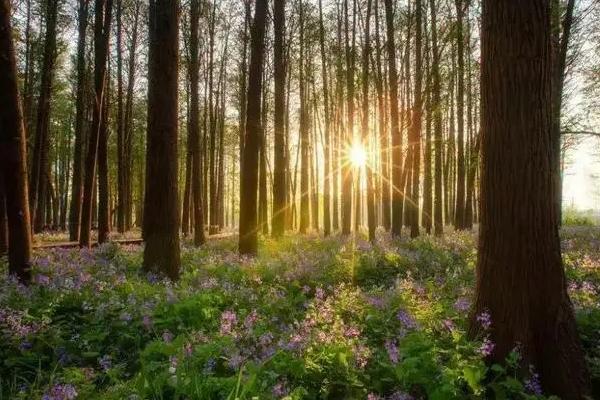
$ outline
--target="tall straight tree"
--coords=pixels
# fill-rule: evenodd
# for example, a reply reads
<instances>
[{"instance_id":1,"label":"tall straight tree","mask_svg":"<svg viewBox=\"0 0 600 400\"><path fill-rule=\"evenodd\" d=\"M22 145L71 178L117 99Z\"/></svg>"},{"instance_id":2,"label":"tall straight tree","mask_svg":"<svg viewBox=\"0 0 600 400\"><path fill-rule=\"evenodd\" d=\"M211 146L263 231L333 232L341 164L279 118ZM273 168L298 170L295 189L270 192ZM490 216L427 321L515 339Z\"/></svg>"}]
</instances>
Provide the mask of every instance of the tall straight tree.
<instances>
[{"instance_id":1,"label":"tall straight tree","mask_svg":"<svg viewBox=\"0 0 600 400\"><path fill-rule=\"evenodd\" d=\"M353 13L353 27L350 33L350 28L348 4L349 0L344 0L344 15L345 48L346 70L346 87L347 91L346 95L347 105L347 123L345 132L341 141L342 151L346 152L353 139L354 131L354 92L355 88L354 81L355 53L355 35L356 11ZM345 159L342 165L342 234L348 235L351 231L352 209L352 199L353 195L352 186L352 172L348 160L348 155L344 153ZM356 0L353 0L353 9L356 10Z\"/></svg>"},{"instance_id":2,"label":"tall straight tree","mask_svg":"<svg viewBox=\"0 0 600 400\"><path fill-rule=\"evenodd\" d=\"M274 11L273 15L274 29L274 83L275 87L274 100L274 156L273 179L273 199L272 222L272 233L274 237L280 237L284 234L286 205L286 172L285 145L284 130L285 98L286 71L284 50L285 26L285 0L274 0Z\"/></svg>"},{"instance_id":3,"label":"tall straight tree","mask_svg":"<svg viewBox=\"0 0 600 400\"><path fill-rule=\"evenodd\" d=\"M179 0L150 0L149 9L148 97L148 110L146 164L146 190L144 200L143 237L145 242L143 262L143 270L161 273L174 280L179 277L180 259L179 232L178 167L178 103L179 31Z\"/></svg>"},{"instance_id":4,"label":"tall straight tree","mask_svg":"<svg viewBox=\"0 0 600 400\"><path fill-rule=\"evenodd\" d=\"M442 189L443 170L442 163L442 156L443 142L440 78L440 56L437 38L437 12L435 0L430 0L431 22L432 63L431 65L432 83L431 104L430 109L432 113L433 121L434 162L434 208L433 213L434 235L443 235L443 219L442 210L443 206Z\"/></svg>"},{"instance_id":5,"label":"tall straight tree","mask_svg":"<svg viewBox=\"0 0 600 400\"><path fill-rule=\"evenodd\" d=\"M456 184L455 227L458 229L465 229L465 199L466 177L465 154L464 123L464 96L465 78L464 80L465 69L464 52L465 54L464 37L464 17L469 0L455 0L457 19L456 35L457 45L457 98L456 102L457 120L457 137Z\"/></svg>"},{"instance_id":6,"label":"tall straight tree","mask_svg":"<svg viewBox=\"0 0 600 400\"><path fill-rule=\"evenodd\" d=\"M125 176L128 172L125 157L125 126L124 113L123 90L123 53L122 44L123 40L122 36L123 26L122 22L123 10L123 0L117 0L116 13L116 26L117 24L116 37L117 65L117 117L116 115L117 134L117 227L118 232L124 232L126 228L125 219L126 195L126 185Z\"/></svg>"},{"instance_id":7,"label":"tall straight tree","mask_svg":"<svg viewBox=\"0 0 600 400\"><path fill-rule=\"evenodd\" d=\"M420 199L419 187L420 189L421 139L422 109L423 105L422 96L422 77L423 73L422 62L422 4L421 0L416 0L415 7L415 22L416 26L415 39L415 63L414 104L412 114L412 119L410 128L411 144L410 142L412 167L412 183L411 202L409 206L410 214L411 237L415 237L419 235L419 209Z\"/></svg>"},{"instance_id":8,"label":"tall straight tree","mask_svg":"<svg viewBox=\"0 0 600 400\"><path fill-rule=\"evenodd\" d=\"M385 7L386 23L389 83L390 97L390 107L391 136L392 150L391 148L392 162L392 172L391 176L392 188L392 218L391 229L393 235L400 236L402 227L403 198L402 193L403 188L402 179L402 139L399 122L398 99L398 75L396 63L396 54L393 3L392 0L384 0Z\"/></svg>"},{"instance_id":9,"label":"tall straight tree","mask_svg":"<svg viewBox=\"0 0 600 400\"><path fill-rule=\"evenodd\" d=\"M11 22L10 0L0 0L0 182L3 186L4 198L0 201L5 201L8 231L8 252L9 274L14 275L25 285L31 281L31 258L32 248L30 218L28 201L26 156L26 139L23 115L19 95L15 48L14 46Z\"/></svg>"},{"instance_id":10,"label":"tall straight tree","mask_svg":"<svg viewBox=\"0 0 600 400\"><path fill-rule=\"evenodd\" d=\"M190 5L190 68L189 72L190 80L190 136L189 134L190 141L192 165L191 177L192 181L192 201L194 220L194 242L197 246L201 245L205 242L203 209L202 198L202 183L203 179L201 165L201 157L199 123L199 40L199 30L200 6L199 0L191 0Z\"/></svg>"},{"instance_id":11,"label":"tall straight tree","mask_svg":"<svg viewBox=\"0 0 600 400\"><path fill-rule=\"evenodd\" d=\"M300 208L299 229L300 233L305 233L309 225L309 153L309 130L307 114L308 113L307 84L305 81L305 38L304 31L305 27L304 20L304 6L302 1L300 1L299 30L300 53L299 70L299 87L300 117L299 127L300 155L301 159L300 164Z\"/></svg>"},{"instance_id":12,"label":"tall straight tree","mask_svg":"<svg viewBox=\"0 0 600 400\"><path fill-rule=\"evenodd\" d=\"M369 72L370 54L371 50L370 45L370 32L371 0L367 0L367 4L364 35L364 42L362 66L362 118L361 122L362 140L362 144L365 149L369 147L369 138L370 140L369 129ZM367 180L366 186L367 198L367 217L369 240L374 242L376 225L375 215L373 171L374 165L365 165Z\"/></svg>"},{"instance_id":13,"label":"tall straight tree","mask_svg":"<svg viewBox=\"0 0 600 400\"><path fill-rule=\"evenodd\" d=\"M493 322L490 339L496 344L490 359L501 363L517 343L521 344L523 366L533 365L539 373L543 390L565 399L583 399L589 392L589 384L584 357L578 337L572 306L567 293L558 232L558 222L552 200L555 182L552 175L552 62L550 16L550 0L484 0L482 10L481 120L482 126L481 216L477 269L477 283L474 316L487 309ZM479 330L477 321L474 317L471 322L472 333Z\"/></svg>"},{"instance_id":14,"label":"tall straight tree","mask_svg":"<svg viewBox=\"0 0 600 400\"><path fill-rule=\"evenodd\" d=\"M43 216L48 195L49 151L50 145L49 126L51 107L51 95L55 72L57 39L57 23L60 0L49 0L44 3L45 21L45 33L40 86L40 92L38 100L35 140L30 179L30 198L31 218L36 232L42 231L44 223Z\"/></svg>"},{"instance_id":15,"label":"tall straight tree","mask_svg":"<svg viewBox=\"0 0 600 400\"><path fill-rule=\"evenodd\" d=\"M88 18L89 0L79 0L78 19L77 67L75 132L75 137L73 161L72 188L72 193L70 205L69 222L69 235L71 241L78 241L79 237L82 197L83 156L84 148L84 130L86 83L86 37L88 22Z\"/></svg>"},{"instance_id":16,"label":"tall straight tree","mask_svg":"<svg viewBox=\"0 0 600 400\"><path fill-rule=\"evenodd\" d=\"M91 244L92 213L94 198L98 149L102 128L102 119L104 112L104 107L109 43L112 8L112 0L95 0L94 52L94 94L93 117L91 131L89 136L88 149L85 167L85 175L80 232L80 246L88 248Z\"/></svg>"},{"instance_id":17,"label":"tall straight tree","mask_svg":"<svg viewBox=\"0 0 600 400\"><path fill-rule=\"evenodd\" d=\"M330 193L331 185L331 163L330 159L331 149L330 131L331 125L329 91L328 69L325 42L325 32L323 18L323 11L322 0L319 0L319 33L320 49L322 70L323 92L324 114L324 143L323 147L324 157L324 177L323 186L324 184L323 197L324 235L328 236L331 231Z\"/></svg>"},{"instance_id":18,"label":"tall straight tree","mask_svg":"<svg viewBox=\"0 0 600 400\"><path fill-rule=\"evenodd\" d=\"M262 135L261 116L261 105L262 81L264 58L265 36L268 0L256 0L254 22L251 29L251 51L248 81L246 123L246 131L244 141L244 148L241 167L240 198L239 249L240 254L257 254L257 200L258 178L258 159Z\"/></svg>"}]
</instances>

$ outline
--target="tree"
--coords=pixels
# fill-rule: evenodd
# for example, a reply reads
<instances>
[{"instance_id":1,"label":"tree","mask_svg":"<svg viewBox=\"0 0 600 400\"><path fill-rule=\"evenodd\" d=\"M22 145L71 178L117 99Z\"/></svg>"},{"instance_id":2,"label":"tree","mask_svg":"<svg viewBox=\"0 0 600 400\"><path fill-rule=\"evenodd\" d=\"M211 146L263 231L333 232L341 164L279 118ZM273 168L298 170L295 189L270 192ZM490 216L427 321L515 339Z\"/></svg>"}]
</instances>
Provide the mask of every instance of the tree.
<instances>
[{"instance_id":1,"label":"tree","mask_svg":"<svg viewBox=\"0 0 600 400\"><path fill-rule=\"evenodd\" d=\"M552 201L555 182L552 175L552 70L550 8L549 0L534 0L527 2L512 0L485 0L482 9L481 121L482 125L481 215L477 269L477 283L474 316L487 309L494 324L490 334L495 346L491 359L500 363L519 342L524 366L533 365L539 373L544 390L566 399L583 399L589 388L586 366L578 336L572 307L566 289L556 215ZM479 331L474 317L471 322L471 334Z\"/></svg>"},{"instance_id":2,"label":"tree","mask_svg":"<svg viewBox=\"0 0 600 400\"><path fill-rule=\"evenodd\" d=\"M443 168L442 164L443 156L443 144L442 121L440 78L440 56L437 38L437 24L436 5L435 0L430 0L431 20L432 63L431 67L432 81L431 106L430 108L433 115L434 166L434 208L433 212L434 230L434 234L439 236L443 234L443 203L442 194Z\"/></svg>"},{"instance_id":3,"label":"tree","mask_svg":"<svg viewBox=\"0 0 600 400\"><path fill-rule=\"evenodd\" d=\"M348 2L351 0L344 0L344 12L345 16L344 20L345 42L346 78L347 122L346 129L342 139L342 151L348 151L344 146L349 146L353 139L354 131L354 92L355 88L354 79L355 57L355 34L356 20L357 12L354 13L352 32L350 32ZM350 233L351 229L352 209L352 172L347 159L342 163L342 234L346 235ZM356 12L356 0L353 0L353 8Z\"/></svg>"},{"instance_id":4,"label":"tree","mask_svg":"<svg viewBox=\"0 0 600 400\"><path fill-rule=\"evenodd\" d=\"M116 22L117 26L116 39L117 61L117 114L116 118L117 130L117 230L121 233L125 232L126 226L125 220L126 194L126 180L125 176L128 172L125 157L125 126L124 113L123 90L123 63L122 34L123 26L122 22L123 8L123 0L117 0L116 13Z\"/></svg>"},{"instance_id":5,"label":"tree","mask_svg":"<svg viewBox=\"0 0 600 400\"><path fill-rule=\"evenodd\" d=\"M23 116L19 94L15 52L12 35L10 0L0 0L0 61L0 184L3 185L4 199L6 206L8 233L8 252L9 274L14 275L23 283L28 284L31 280L31 259L32 245L27 183L26 152L26 139Z\"/></svg>"},{"instance_id":6,"label":"tree","mask_svg":"<svg viewBox=\"0 0 600 400\"><path fill-rule=\"evenodd\" d=\"M246 129L241 169L240 196L239 250L240 254L257 254L257 200L258 178L258 159L262 134L261 117L261 101L264 54L264 45L267 11L267 0L256 0L254 22L251 29L251 50L248 80L246 123Z\"/></svg>"},{"instance_id":7,"label":"tree","mask_svg":"<svg viewBox=\"0 0 600 400\"><path fill-rule=\"evenodd\" d=\"M274 0L274 11L273 15L274 31L274 82L275 86L274 101L274 157L273 180L273 201L272 224L272 233L274 237L281 237L284 232L285 223L286 197L286 170L284 128L285 102L285 93L286 73L284 47L285 25L285 0Z\"/></svg>"},{"instance_id":8,"label":"tree","mask_svg":"<svg viewBox=\"0 0 600 400\"><path fill-rule=\"evenodd\" d=\"M395 33L394 26L394 21L392 0L384 0L386 20L387 44L389 77L390 99L390 114L392 146L392 179L392 221L391 225L392 235L400 236L402 228L402 192L403 188L402 181L402 139L399 122L398 103L398 76L396 62L396 49L394 37Z\"/></svg>"},{"instance_id":9,"label":"tree","mask_svg":"<svg viewBox=\"0 0 600 400\"><path fill-rule=\"evenodd\" d=\"M300 28L299 39L300 45L299 78L299 93L300 111L299 134L301 163L300 168L300 214L299 229L300 233L305 233L309 225L309 163L308 159L309 147L309 128L307 104L307 84L305 81L305 67L306 62L304 59L306 54L305 49L305 12L303 3L301 0L299 4L300 10L299 22Z\"/></svg>"},{"instance_id":10,"label":"tree","mask_svg":"<svg viewBox=\"0 0 600 400\"><path fill-rule=\"evenodd\" d=\"M46 20L44 46L41 74L40 91L37 110L35 141L30 178L30 198L31 218L34 223L34 229L37 233L43 229L44 221L43 215L46 205L48 185L49 163L48 159L50 146L49 125L51 106L51 95L55 72L56 56L57 21L59 8L59 0L48 0L45 4L45 16Z\"/></svg>"},{"instance_id":11,"label":"tree","mask_svg":"<svg viewBox=\"0 0 600 400\"><path fill-rule=\"evenodd\" d=\"M161 273L174 280L179 277L180 257L179 234L178 165L177 143L178 139L178 114L179 0L150 0L149 11L148 95L148 109L146 167L146 190L144 199L143 238L145 243L143 261L143 269L148 272Z\"/></svg>"},{"instance_id":12,"label":"tree","mask_svg":"<svg viewBox=\"0 0 600 400\"><path fill-rule=\"evenodd\" d=\"M194 220L194 242L196 246L202 245L205 241L202 196L202 183L201 154L199 124L199 101L198 84L199 44L198 35L200 11L200 5L199 0L191 0L190 5L190 67L189 71L190 81L190 132L189 136L190 140L192 169L191 168L192 190L192 200Z\"/></svg>"},{"instance_id":13,"label":"tree","mask_svg":"<svg viewBox=\"0 0 600 400\"><path fill-rule=\"evenodd\" d=\"M72 190L69 218L69 235L71 241L79 241L81 213L82 193L83 160L84 142L84 133L86 74L86 38L88 19L89 0L79 0L78 17L77 71L75 131L75 137L73 161Z\"/></svg>"},{"instance_id":14,"label":"tree","mask_svg":"<svg viewBox=\"0 0 600 400\"><path fill-rule=\"evenodd\" d=\"M465 190L466 180L465 155L464 124L464 40L464 28L463 23L464 15L468 6L468 0L455 0L457 16L456 38L457 42L457 99L456 103L457 119L457 159L456 176L457 180L456 184L455 225L457 229L465 229Z\"/></svg>"},{"instance_id":15,"label":"tree","mask_svg":"<svg viewBox=\"0 0 600 400\"><path fill-rule=\"evenodd\" d=\"M94 95L93 120L88 145L88 150L85 167L85 175L80 232L80 246L88 248L91 244L92 213L96 176L96 170L98 159L98 148L102 136L104 136L102 122L104 111L106 80L106 70L107 66L112 8L112 0L95 0L94 52Z\"/></svg>"}]
</instances>

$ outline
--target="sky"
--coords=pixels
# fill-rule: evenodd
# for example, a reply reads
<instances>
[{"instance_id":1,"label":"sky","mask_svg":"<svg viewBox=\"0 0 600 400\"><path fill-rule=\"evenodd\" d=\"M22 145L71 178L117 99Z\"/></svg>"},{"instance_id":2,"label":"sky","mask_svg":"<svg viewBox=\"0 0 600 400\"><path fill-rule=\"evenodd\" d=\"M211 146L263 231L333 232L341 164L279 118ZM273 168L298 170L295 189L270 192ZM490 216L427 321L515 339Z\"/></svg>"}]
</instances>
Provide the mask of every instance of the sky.
<instances>
[{"instance_id":1,"label":"sky","mask_svg":"<svg viewBox=\"0 0 600 400\"><path fill-rule=\"evenodd\" d=\"M575 148L569 151L566 165L563 176L563 205L566 207L573 207L579 210L592 210L600 211L600 138L591 137L587 137L580 142Z\"/></svg>"}]
</instances>

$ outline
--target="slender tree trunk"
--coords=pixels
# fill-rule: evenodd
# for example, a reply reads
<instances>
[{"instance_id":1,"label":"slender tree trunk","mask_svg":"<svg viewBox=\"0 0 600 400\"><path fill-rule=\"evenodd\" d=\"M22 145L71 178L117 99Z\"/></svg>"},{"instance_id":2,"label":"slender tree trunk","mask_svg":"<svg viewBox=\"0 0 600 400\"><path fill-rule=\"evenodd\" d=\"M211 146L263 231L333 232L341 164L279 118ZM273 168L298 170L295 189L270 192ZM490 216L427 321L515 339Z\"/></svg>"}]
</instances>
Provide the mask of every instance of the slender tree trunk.
<instances>
[{"instance_id":1,"label":"slender tree trunk","mask_svg":"<svg viewBox=\"0 0 600 400\"><path fill-rule=\"evenodd\" d=\"M108 57L107 59L108 68L103 97L102 106L103 110L101 119L98 140L97 162L98 166L98 215L98 243L104 243L108 240L110 231L109 189L108 174L108 125L110 94L110 65Z\"/></svg>"},{"instance_id":2,"label":"slender tree trunk","mask_svg":"<svg viewBox=\"0 0 600 400\"><path fill-rule=\"evenodd\" d=\"M191 0L190 6L191 8L190 30L191 28L190 45L190 135L190 142L192 166L191 172L192 186L192 198L194 221L194 242L196 246L202 245L205 241L203 204L202 191L203 178L201 164L201 156L199 124L199 70L198 66L199 62L199 50L198 35L200 11L200 4L199 0Z\"/></svg>"},{"instance_id":3,"label":"slender tree trunk","mask_svg":"<svg viewBox=\"0 0 600 400\"><path fill-rule=\"evenodd\" d=\"M178 114L179 0L150 0L149 15L148 93L148 114L146 164L146 191L144 201L143 237L145 243L143 265L143 270L162 273L174 280L179 277L180 257L179 236L178 163Z\"/></svg>"},{"instance_id":4,"label":"slender tree trunk","mask_svg":"<svg viewBox=\"0 0 600 400\"><path fill-rule=\"evenodd\" d=\"M116 17L117 30L116 35L117 67L117 114L116 118L117 132L117 218L117 231L121 233L125 232L126 228L125 218L126 196L126 180L125 175L129 172L127 168L125 157L125 125L123 95L123 63L122 56L123 52L122 45L122 21L123 7L122 0L117 0Z\"/></svg>"},{"instance_id":5,"label":"slender tree trunk","mask_svg":"<svg viewBox=\"0 0 600 400\"><path fill-rule=\"evenodd\" d=\"M440 93L440 72L439 68L440 62L440 56L437 39L437 13L435 0L430 0L431 20L432 61L431 69L432 77L432 82L431 105L430 109L432 113L433 123L434 159L434 209L433 213L434 229L434 233L439 236L443 234L443 200L442 195L443 169L442 162L443 158L442 115Z\"/></svg>"},{"instance_id":6,"label":"slender tree trunk","mask_svg":"<svg viewBox=\"0 0 600 400\"><path fill-rule=\"evenodd\" d=\"M261 118L261 109L262 77L264 58L264 48L267 12L267 0L256 0L254 23L251 29L252 36L251 41L251 57L250 61L246 126L244 149L241 168L240 201L239 250L243 254L257 254L257 195L258 173L258 160L262 133Z\"/></svg>"},{"instance_id":7,"label":"slender tree trunk","mask_svg":"<svg viewBox=\"0 0 600 400\"><path fill-rule=\"evenodd\" d=\"M422 76L423 72L422 63L422 7L421 0L416 0L415 7L415 21L416 25L415 40L415 66L414 103L412 115L412 120L410 129L412 138L411 148L412 148L411 154L412 168L411 203L409 206L410 211L411 237L419 236L420 181L421 147L422 95Z\"/></svg>"},{"instance_id":8,"label":"slender tree trunk","mask_svg":"<svg viewBox=\"0 0 600 400\"><path fill-rule=\"evenodd\" d=\"M455 214L455 228L460 229L465 229L465 184L466 180L465 155L464 122L464 32L464 25L463 21L466 10L468 7L468 0L455 0L457 16L457 27L456 31L457 49L457 100L456 104L457 116L457 180Z\"/></svg>"},{"instance_id":9,"label":"slender tree trunk","mask_svg":"<svg viewBox=\"0 0 600 400\"><path fill-rule=\"evenodd\" d=\"M96 0L95 5L94 50L94 63L95 67L94 76L94 84L95 92L92 127L89 140L86 162L84 188L81 219L80 236L80 246L88 248L91 244L91 233L93 216L94 190L95 184L98 149L102 127L102 119L104 107L105 96L107 59L108 55L110 30L112 7L112 0Z\"/></svg>"},{"instance_id":10,"label":"slender tree trunk","mask_svg":"<svg viewBox=\"0 0 600 400\"><path fill-rule=\"evenodd\" d=\"M0 174L0 256L6 255L8 250L8 224L6 210L6 198L5 187L2 174Z\"/></svg>"},{"instance_id":11,"label":"slender tree trunk","mask_svg":"<svg viewBox=\"0 0 600 400\"><path fill-rule=\"evenodd\" d=\"M73 163L72 190L69 219L69 235L71 241L79 241L82 195L83 153L85 148L84 139L84 131L85 127L84 120L85 116L86 64L85 56L86 52L86 36L88 21L89 0L79 0L78 19L77 71L76 107L75 130L75 137Z\"/></svg>"},{"instance_id":12,"label":"slender tree trunk","mask_svg":"<svg viewBox=\"0 0 600 400\"><path fill-rule=\"evenodd\" d=\"M49 122L51 110L51 95L54 78L56 55L57 18L58 18L59 0L48 0L45 4L45 10L46 22L44 48L41 73L40 93L38 103L35 142L32 166L30 190L30 212L32 221L36 221L34 228L36 232L42 231L44 207L47 191L47 185L46 176L49 166L48 154L50 145L49 128ZM39 210L40 216L36 215Z\"/></svg>"},{"instance_id":13,"label":"slender tree trunk","mask_svg":"<svg viewBox=\"0 0 600 400\"><path fill-rule=\"evenodd\" d=\"M386 23L387 41L389 85L390 89L390 114L392 146L391 155L392 153L392 220L391 227L392 233L396 236L400 236L402 228L402 206L403 198L402 194L403 186L401 178L402 174L402 137L399 124L398 101L398 76L396 64L396 57L395 34L393 12L393 4L392 0L384 0L385 5Z\"/></svg>"},{"instance_id":14,"label":"slender tree trunk","mask_svg":"<svg viewBox=\"0 0 600 400\"><path fill-rule=\"evenodd\" d=\"M273 187L272 235L277 238L282 236L284 232L285 222L285 214L287 206L286 201L286 175L285 171L286 165L284 132L286 69L284 56L285 20L285 0L274 0L274 12L273 16L274 28L274 83L275 87L274 100L274 154Z\"/></svg>"},{"instance_id":15,"label":"slender tree trunk","mask_svg":"<svg viewBox=\"0 0 600 400\"><path fill-rule=\"evenodd\" d=\"M349 17L348 2L351 0L344 0L344 12L345 16L344 20L345 42L346 74L346 87L347 91L346 95L347 105L347 122L346 131L341 142L342 151L346 159L342 162L342 234L347 235L351 232L352 208L352 199L353 195L352 186L352 172L347 158L346 147L352 142L354 133L354 65L355 51L354 47L355 41L354 28L352 34L352 38L350 38L349 23ZM353 25L355 25L356 13L353 13ZM354 4L353 9L356 10L356 0L352 0Z\"/></svg>"},{"instance_id":16,"label":"slender tree trunk","mask_svg":"<svg viewBox=\"0 0 600 400\"><path fill-rule=\"evenodd\" d=\"M12 37L10 0L0 0L0 61L0 183L3 187L8 229L8 271L10 275L15 275L22 283L27 284L31 281L31 259L32 247L28 200L26 139L23 116L19 94L15 49Z\"/></svg>"},{"instance_id":17,"label":"slender tree trunk","mask_svg":"<svg viewBox=\"0 0 600 400\"><path fill-rule=\"evenodd\" d=\"M572 306L567 294L555 209L552 201L555 182L552 175L552 62L549 0L534 0L526 3L512 0L482 2L482 68L481 85L482 107L482 154L481 221L479 243L475 314L487 309L493 321L489 339L496 344L490 360L501 363L516 344L520 342L523 367L533 365L539 374L544 392L566 399L583 399L590 389L584 356L578 337ZM471 333L480 330L474 317L471 322Z\"/></svg>"},{"instance_id":18,"label":"slender tree trunk","mask_svg":"<svg viewBox=\"0 0 600 400\"><path fill-rule=\"evenodd\" d=\"M304 22L304 4L300 0L300 29L300 63L299 67L300 105L300 151L301 155L300 170L300 213L299 230L301 234L305 233L309 226L309 163L308 159L309 145L308 143L309 139L309 124L307 114L307 103L308 101L306 92L305 71L305 51Z\"/></svg>"}]
</instances>

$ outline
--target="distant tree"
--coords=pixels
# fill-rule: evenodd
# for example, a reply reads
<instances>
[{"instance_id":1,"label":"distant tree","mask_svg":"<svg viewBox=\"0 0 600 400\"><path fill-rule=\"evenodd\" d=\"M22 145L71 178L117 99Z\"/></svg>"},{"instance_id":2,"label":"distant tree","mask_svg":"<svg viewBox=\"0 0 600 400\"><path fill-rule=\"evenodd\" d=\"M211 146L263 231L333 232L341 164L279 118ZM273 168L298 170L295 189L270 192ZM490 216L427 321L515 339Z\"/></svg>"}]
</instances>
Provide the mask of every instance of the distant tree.
<instances>
[{"instance_id":1,"label":"distant tree","mask_svg":"<svg viewBox=\"0 0 600 400\"><path fill-rule=\"evenodd\" d=\"M268 0L256 0L254 21L251 30L251 50L249 70L247 96L246 131L244 141L244 149L241 167L240 196L239 250L240 254L257 254L257 200L258 178L258 159L262 134L261 117L261 101L265 38L267 11Z\"/></svg>"},{"instance_id":2,"label":"distant tree","mask_svg":"<svg viewBox=\"0 0 600 400\"><path fill-rule=\"evenodd\" d=\"M492 321L490 340L496 344L490 360L500 363L520 342L523 366L533 365L540 375L543 391L568 399L584 399L590 388L583 352L579 340L572 306L567 293L555 209L552 201L555 183L550 160L552 153L552 70L550 0L534 0L527 2L512 0L485 0L482 9L481 120L482 126L481 215L475 304L470 333L482 331L475 316L484 311L488 311Z\"/></svg>"},{"instance_id":3,"label":"distant tree","mask_svg":"<svg viewBox=\"0 0 600 400\"><path fill-rule=\"evenodd\" d=\"M174 280L179 277L180 261L178 179L178 79L179 57L179 0L150 0L149 7L148 97L147 149L146 154L146 190L144 199L143 238L145 242L143 264L144 270L163 274Z\"/></svg>"},{"instance_id":4,"label":"distant tree","mask_svg":"<svg viewBox=\"0 0 600 400\"><path fill-rule=\"evenodd\" d=\"M31 256L32 248L30 219L28 199L26 155L26 139L23 115L19 95L15 48L13 42L11 19L10 0L0 0L0 7L0 179L0 184L3 188L3 197L0 201L5 202L8 232L8 254L9 274L14 275L23 283L28 284L31 280Z\"/></svg>"}]
</instances>

